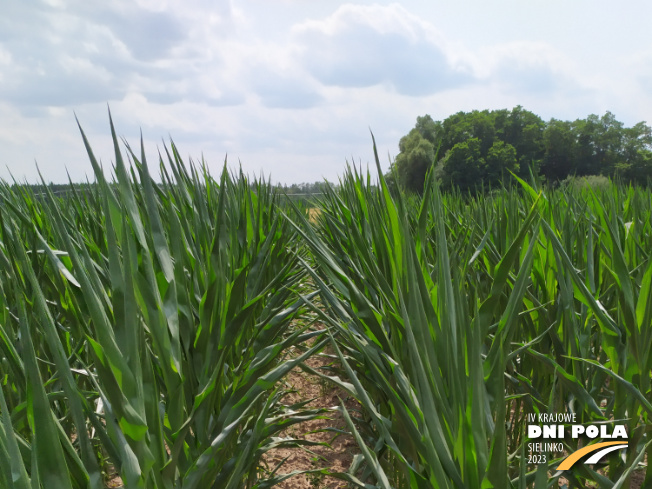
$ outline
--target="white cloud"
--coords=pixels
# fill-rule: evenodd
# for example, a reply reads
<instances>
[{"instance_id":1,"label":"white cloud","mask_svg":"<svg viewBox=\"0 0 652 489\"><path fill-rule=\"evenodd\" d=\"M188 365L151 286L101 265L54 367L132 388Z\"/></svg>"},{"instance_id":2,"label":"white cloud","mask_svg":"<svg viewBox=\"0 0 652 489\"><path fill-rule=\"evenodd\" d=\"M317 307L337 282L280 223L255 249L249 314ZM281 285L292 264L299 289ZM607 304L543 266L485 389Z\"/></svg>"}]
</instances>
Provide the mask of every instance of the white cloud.
<instances>
[{"instance_id":1,"label":"white cloud","mask_svg":"<svg viewBox=\"0 0 652 489\"><path fill-rule=\"evenodd\" d=\"M80 179L90 170L74 121L74 109L98 152L108 162L112 157L105 103L110 103L119 135L136 144L142 127L146 145L154 158L161 139L171 135L184 154L202 155L219 168L226 152L234 165L241 159L245 170L271 172L274 180L293 182L340 175L346 158L373 162L368 127L374 131L384 167L387 152L396 154L398 140L412 128L417 115L428 113L440 120L459 110L512 107L519 104L543 117L575 118L610 110L637 122L651 111L649 56L634 49L626 60L606 54L598 65L578 56L580 43L568 49L553 36L528 36L527 29L508 30L511 11L491 9L493 20L504 27L501 33L482 28L484 19L476 18L474 32L462 7L450 3L443 11L412 0L391 4L310 2L254 0L188 0L182 3L165 0L116 0L106 5L79 0L49 0L40 4L8 0L0 20L0 136L3 146L0 174L5 177L4 164L33 178L32 162L36 156L47 179L65 180L64 164ZM581 37L583 27L572 24ZM549 32L543 27L531 31Z\"/></svg>"},{"instance_id":2,"label":"white cloud","mask_svg":"<svg viewBox=\"0 0 652 489\"><path fill-rule=\"evenodd\" d=\"M440 37L434 27L411 14L399 4L366 6L347 4L337 9L332 15L321 21L307 21L293 28L293 38L302 52L300 60L308 72L325 85L348 87L368 87L376 85L387 85L401 94L417 96L430 94L471 81L465 66L454 66L440 41Z\"/></svg>"}]
</instances>

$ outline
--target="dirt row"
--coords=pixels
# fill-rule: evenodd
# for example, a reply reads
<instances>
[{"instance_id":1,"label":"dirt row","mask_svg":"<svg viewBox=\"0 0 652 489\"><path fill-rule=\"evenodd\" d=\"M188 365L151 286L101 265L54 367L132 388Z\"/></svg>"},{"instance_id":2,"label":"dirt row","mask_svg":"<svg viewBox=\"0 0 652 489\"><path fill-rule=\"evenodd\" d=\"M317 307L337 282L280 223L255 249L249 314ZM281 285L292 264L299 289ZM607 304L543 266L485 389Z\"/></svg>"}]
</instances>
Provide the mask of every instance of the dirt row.
<instances>
[{"instance_id":1,"label":"dirt row","mask_svg":"<svg viewBox=\"0 0 652 489\"><path fill-rule=\"evenodd\" d=\"M296 471L326 468L336 472L344 472L348 470L355 454L359 453L355 440L349 435L337 435L332 432L318 431L331 427L349 431L340 411L332 411L329 419L321 419L300 423L283 432L280 436L304 439L311 441L328 443L330 446L308 446L309 451L298 449L278 449L268 452L264 461L272 468L282 460L288 457L279 472L286 473ZM286 382L295 391L285 398L285 403L290 404L313 399L307 406L313 408L329 408L339 406L341 398L348 410L355 408L356 401L348 398L348 394L318 376L307 373L297 367L288 375ZM280 483L277 487L281 489L343 489L348 487L347 482L320 474L299 474ZM315 355L304 363L315 370L328 365L332 361L327 355Z\"/></svg>"}]
</instances>

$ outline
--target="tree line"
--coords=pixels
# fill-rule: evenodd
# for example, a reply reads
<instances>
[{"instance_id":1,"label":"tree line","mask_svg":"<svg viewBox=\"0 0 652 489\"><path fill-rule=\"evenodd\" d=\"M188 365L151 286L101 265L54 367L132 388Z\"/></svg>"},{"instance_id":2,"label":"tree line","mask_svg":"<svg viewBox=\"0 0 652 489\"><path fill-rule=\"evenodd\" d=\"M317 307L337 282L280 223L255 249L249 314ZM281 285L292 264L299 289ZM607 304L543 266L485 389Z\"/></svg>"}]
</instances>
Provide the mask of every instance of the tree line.
<instances>
[{"instance_id":1,"label":"tree line","mask_svg":"<svg viewBox=\"0 0 652 489\"><path fill-rule=\"evenodd\" d=\"M537 115L518 106L512 109L459 112L441 121L434 121L430 115L417 117L416 126L399 141L399 151L388 176L390 181L409 191L421 192L427 171L434 166L435 176L445 188L457 187L464 191L500 185L513 173L526 178L531 172L548 182L555 183L572 176L601 175L647 185L652 177L652 129L644 121L628 128L610 112L572 121L552 119L547 123Z\"/></svg>"},{"instance_id":2,"label":"tree line","mask_svg":"<svg viewBox=\"0 0 652 489\"><path fill-rule=\"evenodd\" d=\"M274 186L280 195L288 198L296 203L302 202L305 205L313 205L314 200L325 194L327 187L336 188L339 186L324 180L323 181L309 182L291 184L277 183ZM63 184L56 184L51 182L46 185L41 183L37 184L20 184L16 183L11 187L20 188L29 188L35 198L47 198L49 191L56 197L66 198L70 196L73 192L72 188L69 183ZM90 192L95 194L98 190L96 183L75 183L75 191L79 193ZM251 183L251 189L255 192L256 186ZM109 186L117 187L117 183L110 183Z\"/></svg>"}]
</instances>

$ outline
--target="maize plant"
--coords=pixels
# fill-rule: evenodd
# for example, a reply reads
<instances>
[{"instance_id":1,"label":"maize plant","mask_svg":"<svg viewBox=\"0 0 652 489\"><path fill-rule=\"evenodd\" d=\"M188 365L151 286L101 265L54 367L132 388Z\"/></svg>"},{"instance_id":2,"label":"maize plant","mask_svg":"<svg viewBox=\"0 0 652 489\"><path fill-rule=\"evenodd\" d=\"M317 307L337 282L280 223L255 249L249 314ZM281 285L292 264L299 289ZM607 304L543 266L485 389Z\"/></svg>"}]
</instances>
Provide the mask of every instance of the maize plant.
<instances>
[{"instance_id":1,"label":"maize plant","mask_svg":"<svg viewBox=\"0 0 652 489\"><path fill-rule=\"evenodd\" d=\"M616 185L598 190L541 189L536 181L476 195L442 194L430 173L422 196L391 195L381 173L377 183L353 167L317 203L319 210L309 214L284 203L269 182L223 171L215 181L205 165L185 165L172 142L159 158L160 183L152 179L141 141L139 153L119 142L111 123L115 154L109 179L82 132L96 182L71 186L66 195L37 194L27 185L0 184L0 488L103 488L107 471L116 471L126 488L268 488L293 475L263 469L263 455L274 448L310 445L308 441L281 436L289 426L325 415L327 411L286 402L285 374L297 366L329 380L360 401L359 411L339 408L360 450L347 473L334 474L354 487L396 489L591 487L611 489L652 486L652 472L645 467L651 453L652 201L646 190ZM571 455L595 444L589 437L563 437L533 460L530 426L541 416L572 416L578 426L624 426L628 447L604 459L605 464L577 463L569 470L556 469ZM333 364L316 372L303 361L330 344ZM321 317L324 327L298 320L308 313Z\"/></svg>"},{"instance_id":2,"label":"maize plant","mask_svg":"<svg viewBox=\"0 0 652 489\"><path fill-rule=\"evenodd\" d=\"M306 443L278 435L290 425L320 415L321 411L285 404L282 380L287 372L325 344L319 340L303 353L286 358L294 347L324 332L289 325L302 312L305 272L295 231L279 210L279 195L266 180L249 181L244 175L231 176L225 168L218 182L211 178L205 165L185 167L173 143L159 160L162 183L153 182L141 143L140 155L119 143L111 122L115 154L113 180L109 181L81 131L97 182L84 186L72 185L66 196L36 195L26 186L2 184L0 197L0 488L102 489L107 469L115 470L127 488L219 488L268 487L285 476L261 472L261 458L269 449Z\"/></svg>"},{"instance_id":3,"label":"maize plant","mask_svg":"<svg viewBox=\"0 0 652 489\"><path fill-rule=\"evenodd\" d=\"M298 226L312 254L311 273L324 301L323 319L329 323L341 368L322 374L359 399L364 414L349 419L362 451L350 470L362 480L383 488L556 488L562 478L567 487L627 488L634 472L640 482L634 487L652 487L652 471L645 472L643 461L650 453L652 310L652 202L648 190L615 186L608 191L574 194L564 189L544 191L521 180L518 188L471 196L440 193L431 171L422 197L391 196L378 165L380 181L372 185L370 177L352 167L320 203L321 213L316 226ZM578 463L569 472L555 469L564 457L592 441L585 438L556 440L562 448L530 463L527 420L558 413L572 414L577 425L622 423L628 434L628 448L602 466Z\"/></svg>"}]
</instances>

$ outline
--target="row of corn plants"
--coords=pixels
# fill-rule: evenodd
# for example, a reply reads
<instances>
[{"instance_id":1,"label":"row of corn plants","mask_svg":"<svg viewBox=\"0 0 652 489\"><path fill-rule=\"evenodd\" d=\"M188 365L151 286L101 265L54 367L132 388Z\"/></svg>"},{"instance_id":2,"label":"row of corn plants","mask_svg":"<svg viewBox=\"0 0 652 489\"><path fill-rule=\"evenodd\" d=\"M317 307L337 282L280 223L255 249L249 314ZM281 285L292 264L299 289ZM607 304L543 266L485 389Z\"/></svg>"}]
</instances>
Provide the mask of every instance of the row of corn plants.
<instances>
[{"instance_id":1,"label":"row of corn plants","mask_svg":"<svg viewBox=\"0 0 652 489\"><path fill-rule=\"evenodd\" d=\"M153 183L141 143L139 154L118 140L111 124L116 155L109 181L82 132L97 184L71 188L67 196L35 195L28 186L1 184L0 198L0 487L10 489L99 489L105 487L107 471L115 471L126 488L266 488L284 478L275 466L263 471L262 456L271 449L308 443L278 436L288 426L324 414L301 404L289 406L284 400L288 389L281 383L287 372L325 344L319 337L297 353L296 347L324 332L293 322L305 310L305 271L296 232L278 208L279 196L269 182L230 175L225 168L218 182L209 175L205 165L184 165L173 143L159 160L162 183Z\"/></svg>"},{"instance_id":2,"label":"row of corn plants","mask_svg":"<svg viewBox=\"0 0 652 489\"><path fill-rule=\"evenodd\" d=\"M318 373L360 400L360 412L341 411L361 449L347 474L335 474L358 488L548 488L564 478L571 487L625 488L650 453L652 306L652 204L649 193L629 187L596 192L542 191L533 184L471 197L453 193L441 195L431 174L422 197L391 195L381 175L379 184L352 168L322 200L311 220L281 204L271 184L224 172L216 182L204 166L184 165L173 143L159 160L162 183L153 183L142 146L138 155L125 143L123 152L111 126L115 150L114 177L109 181L82 133L96 179L95 185L73 186L62 199L47 192L37 196L26 186L0 185L0 488L103 488L106 470L116 471L127 488L265 488L292 476L262 462L269 449L310 444L279 436L286 427L327 413L285 403L284 376L311 355L332 343L333 365ZM564 439L564 453L549 453L545 464L528 464L526 429L528 414L574 412L580 423L618 422L628 425L629 449L600 469L579 463L571 472L556 472L557 463L587 440ZM326 329L298 320L308 314L321 316ZM320 295L319 307L313 305L314 288ZM643 484L652 485L652 470Z\"/></svg>"},{"instance_id":3,"label":"row of corn plants","mask_svg":"<svg viewBox=\"0 0 652 489\"><path fill-rule=\"evenodd\" d=\"M627 488L634 471L642 472L651 453L652 393L650 389L652 332L652 199L648 191L615 186L605 191L542 190L521 180L519 189L498 191L473 197L453 193L442 196L431 174L421 198L391 195L381 175L378 185L353 167L321 201L321 213L315 226L297 226L312 253L311 274L324 302L323 318L330 326L340 367L319 373L342 386L360 401L362 414L345 414L362 450L350 470L361 479L382 488L556 488L562 476L570 487ZM628 426L629 448L600 469L581 463L563 474L555 469L563 457L591 440L564 438L564 452L549 453L545 463L528 464L526 428L528 415L543 413L575 413L578 424L618 422ZM643 487L652 487L652 472L646 471Z\"/></svg>"}]
</instances>

